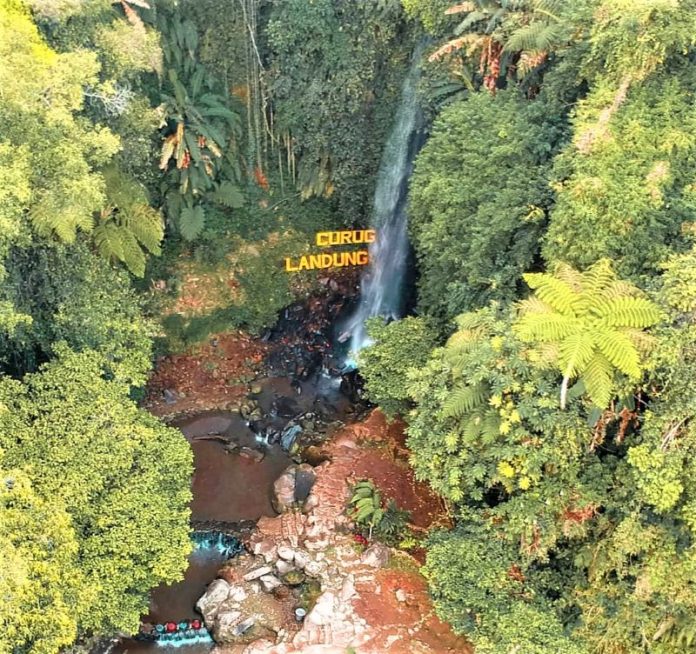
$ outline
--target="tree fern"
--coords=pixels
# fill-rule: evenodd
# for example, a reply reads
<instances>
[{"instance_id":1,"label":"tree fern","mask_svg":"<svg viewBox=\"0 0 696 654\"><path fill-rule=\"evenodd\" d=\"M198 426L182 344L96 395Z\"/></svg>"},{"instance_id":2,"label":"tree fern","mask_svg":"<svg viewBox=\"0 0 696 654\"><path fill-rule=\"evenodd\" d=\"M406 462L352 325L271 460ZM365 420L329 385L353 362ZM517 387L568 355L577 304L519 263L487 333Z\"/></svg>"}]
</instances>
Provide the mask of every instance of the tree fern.
<instances>
[{"instance_id":1,"label":"tree fern","mask_svg":"<svg viewBox=\"0 0 696 654\"><path fill-rule=\"evenodd\" d=\"M105 258L122 262L135 276L142 277L145 271L146 257L144 250L150 254L159 255L164 232L162 217L159 211L150 206L143 186L125 175L117 167L107 167L103 172L106 188L108 206L104 208L97 219L93 234L94 241L98 251Z\"/></svg>"},{"instance_id":2,"label":"tree fern","mask_svg":"<svg viewBox=\"0 0 696 654\"><path fill-rule=\"evenodd\" d=\"M576 378L581 378L592 401L602 408L610 401L615 373L619 372L634 380L638 379L642 371L641 354L648 341L648 336L643 330L656 324L660 318L659 309L632 285L617 280L608 261L602 259L582 274L562 265L552 275L547 273L525 274L525 280L535 292L534 297L520 304L520 316L515 326L516 332L522 340L537 344L546 344L556 347L553 359L563 376L560 400L562 409L566 405L569 383Z\"/></svg>"}]
</instances>

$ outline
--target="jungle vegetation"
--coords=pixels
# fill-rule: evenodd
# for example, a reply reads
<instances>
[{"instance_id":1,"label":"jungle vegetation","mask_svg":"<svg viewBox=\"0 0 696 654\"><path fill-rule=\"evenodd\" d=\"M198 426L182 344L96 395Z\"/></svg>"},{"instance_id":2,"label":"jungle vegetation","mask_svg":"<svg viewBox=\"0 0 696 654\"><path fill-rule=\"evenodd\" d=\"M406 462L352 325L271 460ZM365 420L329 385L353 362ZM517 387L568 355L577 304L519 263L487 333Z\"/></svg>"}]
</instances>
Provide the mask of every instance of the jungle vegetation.
<instances>
[{"instance_id":1,"label":"jungle vegetation","mask_svg":"<svg viewBox=\"0 0 696 654\"><path fill-rule=\"evenodd\" d=\"M494 654L616 654L689 652L696 648L695 542L692 450L696 441L692 395L695 309L694 248L694 1L549 0L446 2L403 0L404 8L432 37L423 92L433 111L431 135L417 158L409 192L410 228L419 268L418 316L371 328L376 344L361 353L367 390L376 402L406 418L411 462L417 474L449 501L456 527L430 535L425 568L439 615L472 640L476 651ZM437 340L426 356L424 333Z\"/></svg>"},{"instance_id":2,"label":"jungle vegetation","mask_svg":"<svg viewBox=\"0 0 696 654\"><path fill-rule=\"evenodd\" d=\"M188 504L192 457L183 437L137 407L156 355L238 327L256 334L274 323L280 310L316 287L311 273L290 277L268 263L304 253L315 230L367 225L379 161L411 54L419 42L425 49L420 93L428 136L415 162L407 201L418 283L415 316L369 327L375 344L361 354L361 371L372 402L406 421L412 467L447 501L455 527L429 535L425 568L437 612L483 654L674 654L696 650L696 490L695 479L696 236L696 0L282 0L0 0L0 561L0 652L54 654L87 637L135 630L152 586L181 578L189 549ZM231 270L235 286L210 312L189 315L170 310L188 270L205 271Z\"/></svg>"}]
</instances>

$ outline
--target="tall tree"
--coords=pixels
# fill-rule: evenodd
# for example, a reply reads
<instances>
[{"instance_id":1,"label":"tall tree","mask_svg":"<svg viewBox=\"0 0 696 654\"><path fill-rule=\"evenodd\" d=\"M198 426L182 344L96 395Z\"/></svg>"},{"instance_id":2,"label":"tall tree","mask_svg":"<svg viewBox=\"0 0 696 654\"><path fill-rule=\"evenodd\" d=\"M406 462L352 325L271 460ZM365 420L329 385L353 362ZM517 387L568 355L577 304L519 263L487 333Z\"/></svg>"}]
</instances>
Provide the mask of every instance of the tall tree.
<instances>
[{"instance_id":1,"label":"tall tree","mask_svg":"<svg viewBox=\"0 0 696 654\"><path fill-rule=\"evenodd\" d=\"M56 347L58 358L21 382L0 380L0 397L4 410L0 415L0 447L4 449L6 467L25 471L38 498L61 507L54 520L64 520L55 526L73 533L61 535L67 549L54 561L56 569L50 572L56 583L67 576L65 596L80 633L134 632L147 605L149 590L158 584L180 580L190 546L188 525L192 455L184 436L137 408L129 398L130 384L107 377L110 362L94 351L73 352L64 347ZM10 605L10 633L18 634L12 645L19 647L27 636L23 595L14 595ZM43 560L52 560L45 551L29 549L36 536L29 536L26 549L30 574L36 575ZM19 526L9 505L5 504L0 524ZM17 541L17 533L10 533L11 542ZM71 630L61 625L63 637ZM60 612L61 604L57 603L53 610Z\"/></svg>"}]
</instances>

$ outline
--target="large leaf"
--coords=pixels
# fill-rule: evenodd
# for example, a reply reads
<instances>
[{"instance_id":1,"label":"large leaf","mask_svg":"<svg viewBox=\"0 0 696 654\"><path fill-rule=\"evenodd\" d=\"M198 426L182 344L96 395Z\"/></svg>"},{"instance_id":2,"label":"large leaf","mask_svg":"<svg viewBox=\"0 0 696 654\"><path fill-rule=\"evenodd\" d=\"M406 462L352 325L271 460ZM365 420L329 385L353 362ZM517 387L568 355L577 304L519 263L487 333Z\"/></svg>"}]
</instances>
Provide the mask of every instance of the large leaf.
<instances>
[{"instance_id":1,"label":"large leaf","mask_svg":"<svg viewBox=\"0 0 696 654\"><path fill-rule=\"evenodd\" d=\"M205 214L203 208L199 205L193 207L189 206L182 208L179 218L179 230L183 238L188 241L193 241L198 237L204 228L205 220Z\"/></svg>"},{"instance_id":2,"label":"large leaf","mask_svg":"<svg viewBox=\"0 0 696 654\"><path fill-rule=\"evenodd\" d=\"M240 188L231 181L225 180L219 186L214 195L214 199L218 202L230 208L241 208L244 204L244 196Z\"/></svg>"}]
</instances>

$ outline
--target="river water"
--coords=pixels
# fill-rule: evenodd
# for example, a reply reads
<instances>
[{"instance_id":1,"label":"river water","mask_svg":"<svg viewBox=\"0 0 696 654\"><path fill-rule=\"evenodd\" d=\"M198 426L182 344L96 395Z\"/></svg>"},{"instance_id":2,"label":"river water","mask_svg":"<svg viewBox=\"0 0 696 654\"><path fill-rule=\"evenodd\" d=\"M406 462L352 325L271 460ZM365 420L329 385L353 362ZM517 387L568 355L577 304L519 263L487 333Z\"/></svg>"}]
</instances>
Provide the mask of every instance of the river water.
<instances>
[{"instance_id":1,"label":"river water","mask_svg":"<svg viewBox=\"0 0 696 654\"><path fill-rule=\"evenodd\" d=\"M273 482L291 462L287 454L278 446L266 447L263 460L256 461L236 453L227 453L222 443L211 440L197 440L207 435L232 433L240 444L253 444L255 438L238 413L217 411L208 412L174 423L189 439L194 455L194 474L192 482L193 499L191 506L193 524L222 523L231 524L275 515L271 502ZM152 591L148 614L142 617L145 622L161 623L200 619L200 615L195 611L195 605L224 562L226 557L214 549L196 549L191 553L184 580L176 584L159 586ZM184 654L207 654L212 648L212 642L203 642L186 645L163 645L129 639L120 642L113 654L134 654L138 652L180 652Z\"/></svg>"}]
</instances>

